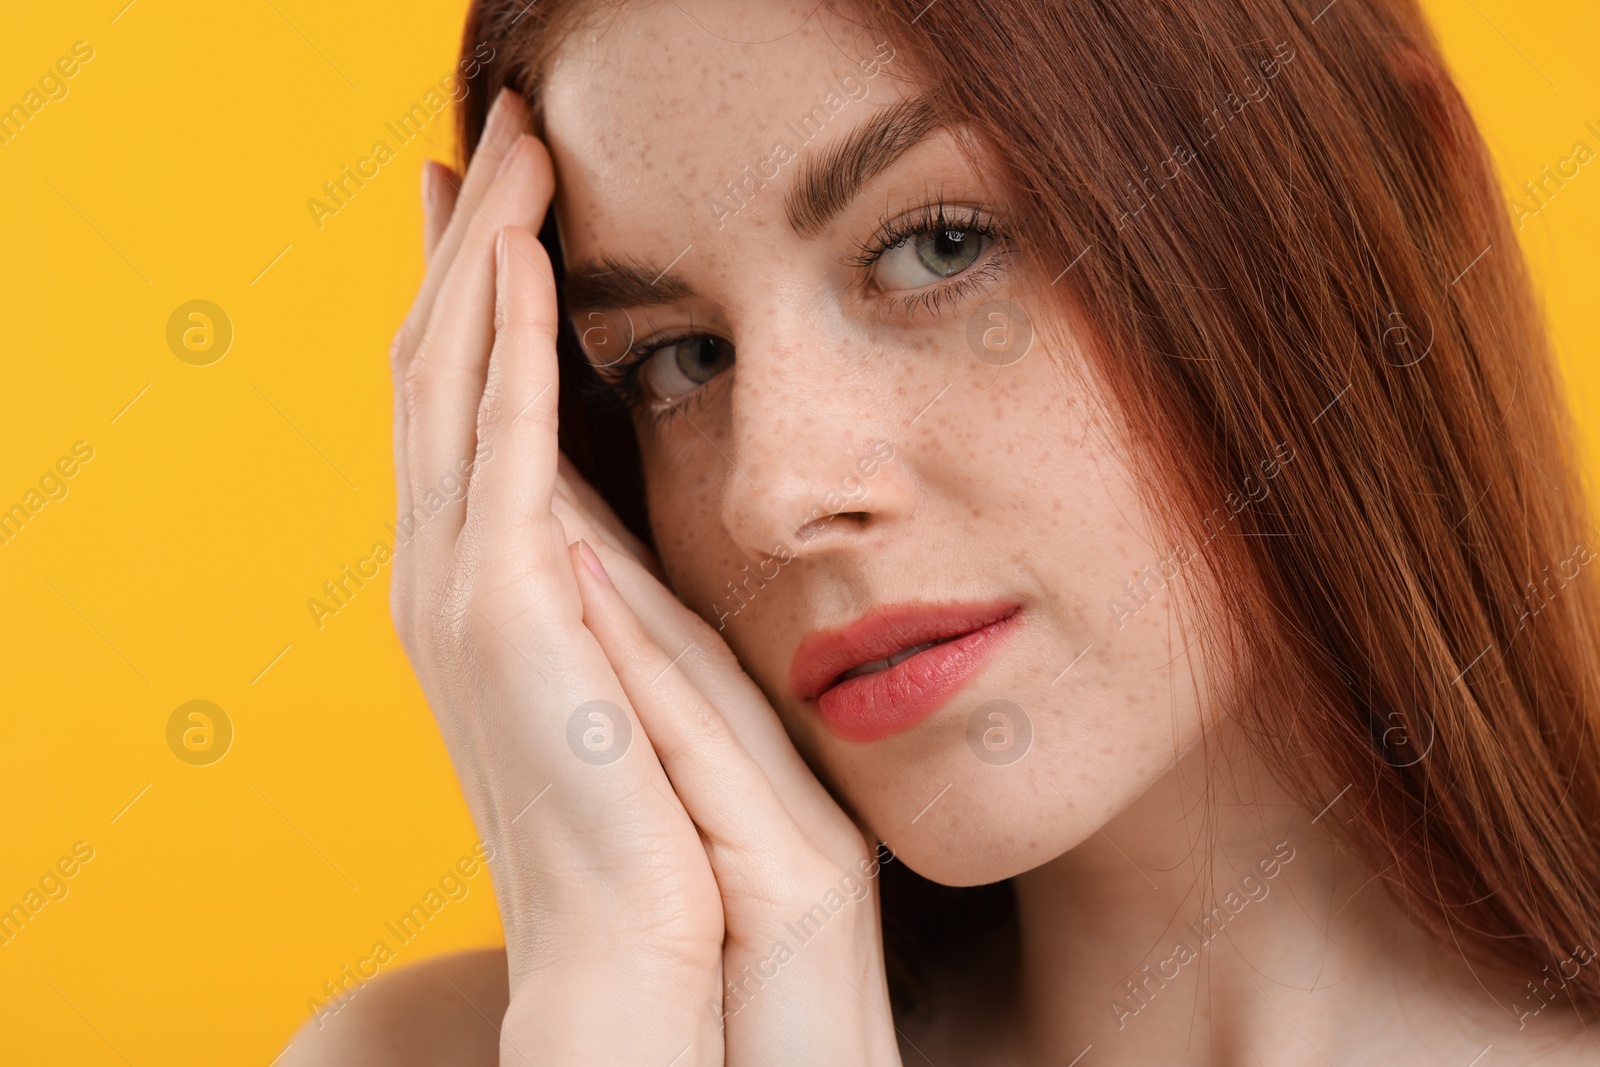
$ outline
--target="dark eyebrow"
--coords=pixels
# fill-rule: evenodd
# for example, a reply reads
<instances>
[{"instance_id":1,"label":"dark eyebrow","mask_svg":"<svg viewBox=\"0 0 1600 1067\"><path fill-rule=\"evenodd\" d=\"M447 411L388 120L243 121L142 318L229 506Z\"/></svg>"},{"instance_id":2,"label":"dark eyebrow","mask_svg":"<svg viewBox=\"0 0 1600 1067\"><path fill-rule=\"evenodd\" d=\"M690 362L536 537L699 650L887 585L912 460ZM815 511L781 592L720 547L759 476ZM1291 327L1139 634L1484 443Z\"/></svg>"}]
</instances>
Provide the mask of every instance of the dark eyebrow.
<instances>
[{"instance_id":1,"label":"dark eyebrow","mask_svg":"<svg viewBox=\"0 0 1600 1067\"><path fill-rule=\"evenodd\" d=\"M898 158L932 134L941 125L926 95L888 106L845 136L840 143L803 161L796 180L785 197L785 212L792 231L804 239L814 239L870 180L894 164Z\"/></svg>"},{"instance_id":2,"label":"dark eyebrow","mask_svg":"<svg viewBox=\"0 0 1600 1067\"><path fill-rule=\"evenodd\" d=\"M692 289L676 275L637 263L605 256L598 264L584 264L568 268L564 278L565 299L569 311L639 308L676 303L695 295Z\"/></svg>"},{"instance_id":3,"label":"dark eyebrow","mask_svg":"<svg viewBox=\"0 0 1600 1067\"><path fill-rule=\"evenodd\" d=\"M942 126L926 95L887 106L844 136L837 145L805 159L784 199L785 215L792 230L803 239L813 240L866 184ZM675 303L696 295L690 286L669 270L605 256L596 264L570 265L563 280L568 311L639 308Z\"/></svg>"}]
</instances>

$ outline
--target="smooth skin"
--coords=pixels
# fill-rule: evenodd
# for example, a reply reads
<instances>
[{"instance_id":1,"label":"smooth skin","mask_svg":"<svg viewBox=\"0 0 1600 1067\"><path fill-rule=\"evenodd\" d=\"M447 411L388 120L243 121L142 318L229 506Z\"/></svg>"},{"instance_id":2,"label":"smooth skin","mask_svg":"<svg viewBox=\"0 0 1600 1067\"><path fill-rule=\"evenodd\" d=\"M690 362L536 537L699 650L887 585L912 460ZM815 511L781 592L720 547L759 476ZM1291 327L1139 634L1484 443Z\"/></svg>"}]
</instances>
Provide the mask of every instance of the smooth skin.
<instances>
[{"instance_id":1,"label":"smooth skin","mask_svg":"<svg viewBox=\"0 0 1600 1067\"><path fill-rule=\"evenodd\" d=\"M1521 986L1476 973L1401 913L1335 837L1340 811L1307 810L1271 777L1227 715L1236 695L1188 624L1223 579L1196 563L1123 616L1106 610L1133 574L1197 531L1164 530L1141 491L1141 464L1085 353L1095 340L1039 279L1005 267L995 245L971 269L984 283L933 308L909 299L941 285L899 244L869 264L850 260L885 223L938 196L1003 217L990 160L939 130L871 179L817 234L793 233L782 207L801 167L919 87L882 74L731 220L706 209L721 181L769 154L779 118L804 114L874 46L808 8L712 0L695 5L727 64L675 5L638 0L557 52L544 84L545 142L527 136L524 103L503 96L465 177L429 170L426 279L394 349L400 514L476 455L466 498L436 512L395 561L395 624L437 717L491 862L507 948L442 959L378 978L322 1026L308 1022L281 1063L1018 1064L1450 1064L1593 1063L1600 1059L1583 1029L1553 1006L1518 1026ZM548 258L534 236L553 200L568 265L613 258L675 269L694 294L660 306L599 309L615 333L654 339L692 326L731 345L732 363L690 382L665 348L651 356L646 409L636 414L658 561L637 544L559 454L556 437L555 305ZM960 698L905 733L864 745L833 736L785 683L800 637L890 602L1000 596L1019 601L1025 625ZM934 1018L898 1035L888 1019L875 883L795 953L740 1011L718 1022L724 979L765 965L780 931L871 856L870 841L885 840L919 873L955 885L1015 878L1021 955L954 977ZM1027 359L999 368L972 357L968 317L1002 295L1028 307L1038 339ZM1024 759L1002 767L975 757L966 737L971 706L992 695L1029 709L1035 734ZM624 709L633 737L623 758L602 766L575 756L566 729L576 708L598 698ZM789 538L797 557L720 631L712 627L727 583L778 539ZM875 439L895 449L863 495L835 506L809 541L794 533ZM1227 929L1203 944L1188 927L1232 893ZM1179 939L1196 955L1127 1000L1122 983L1164 970Z\"/></svg>"}]
</instances>

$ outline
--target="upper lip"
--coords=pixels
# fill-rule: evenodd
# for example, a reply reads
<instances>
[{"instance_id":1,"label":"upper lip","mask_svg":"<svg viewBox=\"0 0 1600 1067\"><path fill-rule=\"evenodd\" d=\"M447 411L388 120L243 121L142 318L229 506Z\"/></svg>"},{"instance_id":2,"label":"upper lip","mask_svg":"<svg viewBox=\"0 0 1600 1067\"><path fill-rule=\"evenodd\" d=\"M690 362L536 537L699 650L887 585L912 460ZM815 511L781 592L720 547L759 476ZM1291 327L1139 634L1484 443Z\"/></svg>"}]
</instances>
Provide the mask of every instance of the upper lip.
<instances>
[{"instance_id":1,"label":"upper lip","mask_svg":"<svg viewBox=\"0 0 1600 1067\"><path fill-rule=\"evenodd\" d=\"M790 689L803 700L813 700L832 687L840 675L852 668L886 658L913 645L964 635L1006 618L1020 608L1014 600L991 600L956 604L906 603L876 607L846 626L814 632L801 641L790 671Z\"/></svg>"}]
</instances>

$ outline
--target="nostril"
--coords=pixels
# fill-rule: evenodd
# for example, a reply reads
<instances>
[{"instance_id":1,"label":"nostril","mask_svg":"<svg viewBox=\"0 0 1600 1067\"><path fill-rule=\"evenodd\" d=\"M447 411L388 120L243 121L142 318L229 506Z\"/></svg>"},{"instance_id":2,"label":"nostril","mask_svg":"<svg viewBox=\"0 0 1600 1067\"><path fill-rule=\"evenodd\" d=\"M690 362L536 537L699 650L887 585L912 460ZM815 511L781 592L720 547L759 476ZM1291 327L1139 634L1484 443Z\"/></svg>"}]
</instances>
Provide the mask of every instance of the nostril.
<instances>
[{"instance_id":1,"label":"nostril","mask_svg":"<svg viewBox=\"0 0 1600 1067\"><path fill-rule=\"evenodd\" d=\"M831 523L837 520L851 522L858 526L863 526L868 522L869 512L841 512L810 520L802 524L795 532L796 538L803 542L814 539Z\"/></svg>"},{"instance_id":2,"label":"nostril","mask_svg":"<svg viewBox=\"0 0 1600 1067\"><path fill-rule=\"evenodd\" d=\"M811 520L804 523L795 530L795 538L802 543L809 541L821 533L833 517L829 516L822 518Z\"/></svg>"}]
</instances>

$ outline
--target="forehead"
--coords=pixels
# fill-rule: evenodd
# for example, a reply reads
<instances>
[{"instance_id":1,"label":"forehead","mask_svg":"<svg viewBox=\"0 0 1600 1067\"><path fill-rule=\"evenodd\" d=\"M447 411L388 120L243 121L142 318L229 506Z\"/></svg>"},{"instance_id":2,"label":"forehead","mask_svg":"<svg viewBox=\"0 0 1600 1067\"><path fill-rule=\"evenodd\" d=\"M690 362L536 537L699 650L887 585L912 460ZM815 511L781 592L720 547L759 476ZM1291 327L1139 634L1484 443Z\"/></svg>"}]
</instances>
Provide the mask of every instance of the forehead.
<instances>
[{"instance_id":1,"label":"forehead","mask_svg":"<svg viewBox=\"0 0 1600 1067\"><path fill-rule=\"evenodd\" d=\"M590 27L578 30L566 39L549 62L541 92L543 124L558 176L556 204L565 243L578 255L596 249L670 258L690 240L715 245L734 232L783 219L783 197L797 170L795 161L829 144L882 107L914 95L893 60L893 48L846 18L819 6L727 0L685 1L631 0Z\"/></svg>"}]
</instances>

